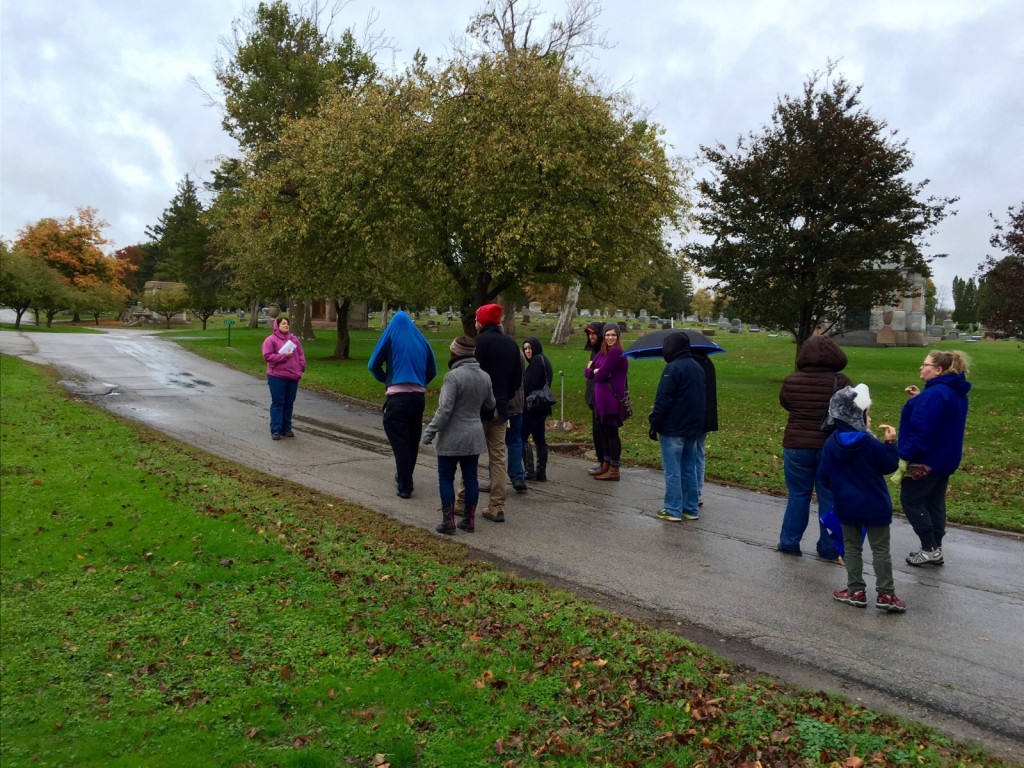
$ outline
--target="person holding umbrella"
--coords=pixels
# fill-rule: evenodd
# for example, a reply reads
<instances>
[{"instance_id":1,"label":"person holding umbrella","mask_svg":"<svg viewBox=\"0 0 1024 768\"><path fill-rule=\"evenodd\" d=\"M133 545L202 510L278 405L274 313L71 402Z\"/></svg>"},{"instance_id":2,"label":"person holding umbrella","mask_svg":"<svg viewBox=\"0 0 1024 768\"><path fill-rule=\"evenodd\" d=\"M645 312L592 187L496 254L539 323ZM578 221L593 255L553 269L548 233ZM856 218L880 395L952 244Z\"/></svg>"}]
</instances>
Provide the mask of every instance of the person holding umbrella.
<instances>
[{"instance_id":1,"label":"person holding umbrella","mask_svg":"<svg viewBox=\"0 0 1024 768\"><path fill-rule=\"evenodd\" d=\"M584 374L587 379L593 381L594 411L599 425L604 452L603 456L599 456L602 462L600 471L593 476L596 480L609 481L619 481L622 445L619 430L627 416L623 403L628 394L627 374L628 370L628 358L624 357L619 328L616 324L610 323L604 326L602 344L599 352L587 365Z\"/></svg>"},{"instance_id":2,"label":"person holding umbrella","mask_svg":"<svg viewBox=\"0 0 1024 768\"><path fill-rule=\"evenodd\" d=\"M668 335L663 344L663 356L667 364L660 380L649 420L649 436L659 441L662 457L665 485L664 508L656 514L660 519L671 522L699 519L697 463L698 442L705 432L706 385L704 369L693 359L689 338L681 332Z\"/></svg>"}]
</instances>

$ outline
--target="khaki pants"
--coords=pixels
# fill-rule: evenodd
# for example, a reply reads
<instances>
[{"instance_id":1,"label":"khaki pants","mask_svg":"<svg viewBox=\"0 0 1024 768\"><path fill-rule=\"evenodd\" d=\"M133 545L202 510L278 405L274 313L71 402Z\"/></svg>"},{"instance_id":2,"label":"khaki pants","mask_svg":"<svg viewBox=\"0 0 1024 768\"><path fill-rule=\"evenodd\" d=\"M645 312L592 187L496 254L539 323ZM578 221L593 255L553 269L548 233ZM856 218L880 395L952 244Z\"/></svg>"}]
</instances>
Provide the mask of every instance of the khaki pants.
<instances>
[{"instance_id":1,"label":"khaki pants","mask_svg":"<svg viewBox=\"0 0 1024 768\"><path fill-rule=\"evenodd\" d=\"M503 421L496 422L484 422L483 426L488 450L488 463L490 474L490 489L487 510L494 514L504 511L508 478L506 456L505 437L507 422ZM456 501L456 509L465 509L465 492L464 487L460 486Z\"/></svg>"}]
</instances>

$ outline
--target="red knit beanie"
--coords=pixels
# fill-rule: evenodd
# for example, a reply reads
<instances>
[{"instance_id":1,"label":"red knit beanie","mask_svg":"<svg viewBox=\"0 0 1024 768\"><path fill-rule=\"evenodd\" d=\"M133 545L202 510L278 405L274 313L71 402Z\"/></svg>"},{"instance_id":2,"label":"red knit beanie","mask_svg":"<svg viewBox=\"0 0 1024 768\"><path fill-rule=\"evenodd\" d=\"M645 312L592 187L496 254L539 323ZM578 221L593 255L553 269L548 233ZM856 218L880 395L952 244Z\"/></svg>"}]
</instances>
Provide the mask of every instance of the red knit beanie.
<instances>
[{"instance_id":1,"label":"red knit beanie","mask_svg":"<svg viewBox=\"0 0 1024 768\"><path fill-rule=\"evenodd\" d=\"M503 312L501 305L492 303L480 307L476 313L476 321L482 326L501 323Z\"/></svg>"}]
</instances>

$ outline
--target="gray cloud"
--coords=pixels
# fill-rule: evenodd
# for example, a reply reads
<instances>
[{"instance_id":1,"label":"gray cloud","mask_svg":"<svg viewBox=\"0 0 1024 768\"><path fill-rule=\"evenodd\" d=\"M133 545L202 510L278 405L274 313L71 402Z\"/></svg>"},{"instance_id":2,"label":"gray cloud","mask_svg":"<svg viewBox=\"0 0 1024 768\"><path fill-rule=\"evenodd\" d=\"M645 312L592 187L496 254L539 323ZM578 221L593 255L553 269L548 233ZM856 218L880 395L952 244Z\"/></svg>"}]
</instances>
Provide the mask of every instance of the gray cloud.
<instances>
[{"instance_id":1,"label":"gray cloud","mask_svg":"<svg viewBox=\"0 0 1024 768\"><path fill-rule=\"evenodd\" d=\"M960 196L959 215L944 222L931 238L930 252L951 254L935 265L937 283L948 286L954 275L970 276L988 249L990 209L999 213L1024 199L1020 183L1024 137L1024 94L1017 81L1024 56L1018 5L1012 0L922 0L849 2L796 0L767 4L736 0L689 4L659 0L628 3L608 0L599 20L614 48L595 52L588 65L610 87L626 87L663 127L677 154L693 156L701 144L726 143L767 123L778 96L798 92L810 71L824 69L829 59L840 61L840 72L863 87L863 104L907 140L916 160L911 180L931 179L930 194ZM233 152L232 143L220 128L220 115L188 80L191 74L213 93L212 65L235 19L255 3L188 0L172 3L140 3L129 0L37 0L31 3L3 0L0 99L0 235L13 240L18 229L42 217L65 217L84 204L95 207L110 224L109 236L120 246L140 241L168 203L185 173L205 179L219 156ZM377 54L382 66L402 67L420 47L433 59L449 50L483 0L449 0L440 14L436 4L353 0L342 8L341 25L362 28L377 7L376 30L396 46ZM563 3L544 0L539 5L558 13Z\"/></svg>"}]
</instances>

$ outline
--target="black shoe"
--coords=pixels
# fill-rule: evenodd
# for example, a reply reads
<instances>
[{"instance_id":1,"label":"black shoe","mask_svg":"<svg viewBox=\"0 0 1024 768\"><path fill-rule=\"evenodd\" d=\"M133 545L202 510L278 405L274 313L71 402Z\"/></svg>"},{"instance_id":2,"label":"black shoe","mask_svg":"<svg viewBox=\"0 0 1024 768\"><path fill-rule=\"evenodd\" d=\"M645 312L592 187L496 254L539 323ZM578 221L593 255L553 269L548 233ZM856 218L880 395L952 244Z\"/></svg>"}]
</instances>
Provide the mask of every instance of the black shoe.
<instances>
[{"instance_id":1,"label":"black shoe","mask_svg":"<svg viewBox=\"0 0 1024 768\"><path fill-rule=\"evenodd\" d=\"M284 437L289 438L294 438L295 436L294 432L290 430L283 434Z\"/></svg>"},{"instance_id":2,"label":"black shoe","mask_svg":"<svg viewBox=\"0 0 1024 768\"><path fill-rule=\"evenodd\" d=\"M281 435L277 433L273 433L271 439L276 441L282 439Z\"/></svg>"},{"instance_id":3,"label":"black shoe","mask_svg":"<svg viewBox=\"0 0 1024 768\"><path fill-rule=\"evenodd\" d=\"M528 488L525 482L522 481L518 482L513 482L513 487L518 493L522 494L527 492Z\"/></svg>"},{"instance_id":4,"label":"black shoe","mask_svg":"<svg viewBox=\"0 0 1024 768\"><path fill-rule=\"evenodd\" d=\"M411 492L401 491L397 491L396 494L399 498L403 499L407 499L411 498L412 494Z\"/></svg>"}]
</instances>

